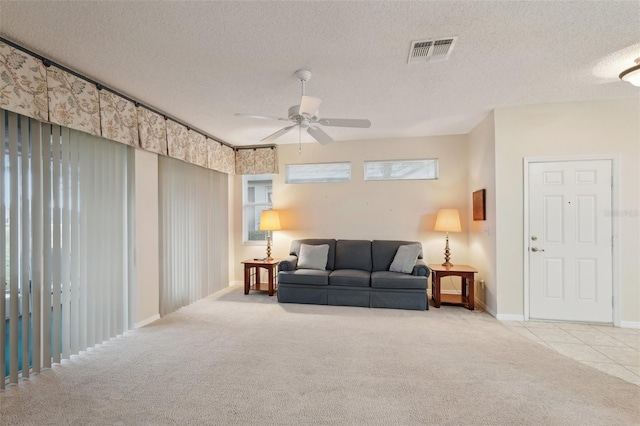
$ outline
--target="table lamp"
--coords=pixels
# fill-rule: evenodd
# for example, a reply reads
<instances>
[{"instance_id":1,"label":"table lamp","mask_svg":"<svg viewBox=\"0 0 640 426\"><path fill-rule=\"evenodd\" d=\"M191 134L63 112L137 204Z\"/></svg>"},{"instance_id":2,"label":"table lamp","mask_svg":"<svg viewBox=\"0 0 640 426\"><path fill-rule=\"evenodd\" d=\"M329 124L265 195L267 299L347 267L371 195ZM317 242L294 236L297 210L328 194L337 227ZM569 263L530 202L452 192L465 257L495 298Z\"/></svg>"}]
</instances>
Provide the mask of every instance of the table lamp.
<instances>
[{"instance_id":1,"label":"table lamp","mask_svg":"<svg viewBox=\"0 0 640 426\"><path fill-rule=\"evenodd\" d=\"M272 260L271 253L271 247L272 241L271 232L275 230L280 230L281 227L278 210L263 210L261 214L261 218L260 223L259 230L267 232L267 255L266 260Z\"/></svg>"},{"instance_id":2,"label":"table lamp","mask_svg":"<svg viewBox=\"0 0 640 426\"><path fill-rule=\"evenodd\" d=\"M441 209L438 211L434 231L442 231L446 232L445 261L442 265L449 267L454 266L450 261L450 254L448 232L461 232L461 224L458 209Z\"/></svg>"}]
</instances>

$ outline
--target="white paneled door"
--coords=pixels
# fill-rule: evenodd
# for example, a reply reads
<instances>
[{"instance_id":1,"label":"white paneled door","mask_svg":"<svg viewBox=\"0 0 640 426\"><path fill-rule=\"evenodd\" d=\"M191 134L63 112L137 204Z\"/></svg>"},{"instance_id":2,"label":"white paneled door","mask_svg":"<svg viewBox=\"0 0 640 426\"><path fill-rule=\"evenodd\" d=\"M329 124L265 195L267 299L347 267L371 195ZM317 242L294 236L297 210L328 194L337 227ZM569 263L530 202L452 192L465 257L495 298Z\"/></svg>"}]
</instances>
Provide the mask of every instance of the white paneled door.
<instances>
[{"instance_id":1,"label":"white paneled door","mask_svg":"<svg viewBox=\"0 0 640 426\"><path fill-rule=\"evenodd\" d=\"M590 160L528 163L529 217L528 253L529 259L529 310L531 319L542 319L610 323L613 321L612 236L612 160Z\"/></svg>"}]
</instances>

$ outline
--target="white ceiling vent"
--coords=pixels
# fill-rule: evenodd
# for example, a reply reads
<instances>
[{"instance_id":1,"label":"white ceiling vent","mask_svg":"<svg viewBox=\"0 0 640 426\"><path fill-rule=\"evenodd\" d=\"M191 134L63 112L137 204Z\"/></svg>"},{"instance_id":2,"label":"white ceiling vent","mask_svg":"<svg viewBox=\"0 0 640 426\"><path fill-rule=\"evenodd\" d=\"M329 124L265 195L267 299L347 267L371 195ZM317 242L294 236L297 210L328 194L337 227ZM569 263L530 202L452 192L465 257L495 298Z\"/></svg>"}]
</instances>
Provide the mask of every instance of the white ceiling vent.
<instances>
[{"instance_id":1,"label":"white ceiling vent","mask_svg":"<svg viewBox=\"0 0 640 426\"><path fill-rule=\"evenodd\" d=\"M431 39L412 41L411 43L408 61L408 64L421 63L448 59L458 37L446 37L448 38L435 39Z\"/></svg>"}]
</instances>

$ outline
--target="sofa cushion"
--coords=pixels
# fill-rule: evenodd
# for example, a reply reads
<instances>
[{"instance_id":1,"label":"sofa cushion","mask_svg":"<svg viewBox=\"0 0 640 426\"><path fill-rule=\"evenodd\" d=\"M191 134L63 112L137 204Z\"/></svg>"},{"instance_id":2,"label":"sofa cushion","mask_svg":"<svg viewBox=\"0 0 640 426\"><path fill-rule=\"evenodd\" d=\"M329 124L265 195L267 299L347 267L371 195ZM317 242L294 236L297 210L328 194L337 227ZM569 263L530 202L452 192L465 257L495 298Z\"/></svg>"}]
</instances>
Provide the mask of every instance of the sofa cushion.
<instances>
[{"instance_id":1,"label":"sofa cushion","mask_svg":"<svg viewBox=\"0 0 640 426\"><path fill-rule=\"evenodd\" d=\"M329 244L329 252L328 252L326 269L331 270L335 269L334 264L335 259L336 239L301 239L299 240L293 240L291 244L290 255L298 256L302 244L313 245L318 245Z\"/></svg>"},{"instance_id":2,"label":"sofa cushion","mask_svg":"<svg viewBox=\"0 0 640 426\"><path fill-rule=\"evenodd\" d=\"M278 275L278 283L298 284L315 285L329 285L329 275L331 271L323 271L307 269L299 269L295 271L280 271Z\"/></svg>"},{"instance_id":3,"label":"sofa cushion","mask_svg":"<svg viewBox=\"0 0 640 426\"><path fill-rule=\"evenodd\" d=\"M326 269L329 246L328 244L316 245L301 244L297 266L298 269L307 269L324 270Z\"/></svg>"},{"instance_id":4,"label":"sofa cushion","mask_svg":"<svg viewBox=\"0 0 640 426\"><path fill-rule=\"evenodd\" d=\"M370 272L372 267L371 250L371 242L367 240L337 240L336 245L335 270L342 269L352 269L366 271Z\"/></svg>"},{"instance_id":5,"label":"sofa cushion","mask_svg":"<svg viewBox=\"0 0 640 426\"><path fill-rule=\"evenodd\" d=\"M388 271L391 264L392 263L398 248L402 245L417 244L422 248L421 243L413 241L387 240L375 240L371 242L372 262L372 271ZM418 259L422 259L422 251L421 249Z\"/></svg>"},{"instance_id":6,"label":"sofa cushion","mask_svg":"<svg viewBox=\"0 0 640 426\"><path fill-rule=\"evenodd\" d=\"M384 271L379 271L371 273L371 287L374 288L399 289L424 289L426 292L427 286L427 278L423 276L415 276L396 272Z\"/></svg>"},{"instance_id":7,"label":"sofa cushion","mask_svg":"<svg viewBox=\"0 0 640 426\"><path fill-rule=\"evenodd\" d=\"M389 271L403 273L408 274L412 273L413 269L415 265L419 254L421 250L420 246L416 244L412 244L410 245L402 245L398 247L396 254L389 268Z\"/></svg>"},{"instance_id":8,"label":"sofa cushion","mask_svg":"<svg viewBox=\"0 0 640 426\"><path fill-rule=\"evenodd\" d=\"M329 280L330 285L341 286L370 287L370 273L366 271L359 270L345 269L334 270L330 275Z\"/></svg>"}]
</instances>

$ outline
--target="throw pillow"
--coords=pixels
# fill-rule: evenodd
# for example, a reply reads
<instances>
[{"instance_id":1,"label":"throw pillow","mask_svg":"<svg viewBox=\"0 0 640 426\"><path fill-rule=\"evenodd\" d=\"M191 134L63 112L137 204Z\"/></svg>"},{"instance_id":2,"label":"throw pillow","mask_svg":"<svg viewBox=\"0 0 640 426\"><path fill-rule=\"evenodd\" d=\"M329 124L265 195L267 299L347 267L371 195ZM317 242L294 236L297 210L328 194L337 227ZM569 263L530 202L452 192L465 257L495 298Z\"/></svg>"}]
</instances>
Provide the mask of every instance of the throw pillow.
<instances>
[{"instance_id":1,"label":"throw pillow","mask_svg":"<svg viewBox=\"0 0 640 426\"><path fill-rule=\"evenodd\" d=\"M392 263L389 268L389 271L395 272L408 273L406 274L412 273L414 267L421 249L421 246L416 244L412 244L410 245L401 245L397 250L396 254Z\"/></svg>"},{"instance_id":2,"label":"throw pillow","mask_svg":"<svg viewBox=\"0 0 640 426\"><path fill-rule=\"evenodd\" d=\"M301 244L300 251L299 251L297 267L299 269L308 269L325 270L326 268L329 248L329 244L317 245L313 245Z\"/></svg>"}]
</instances>

